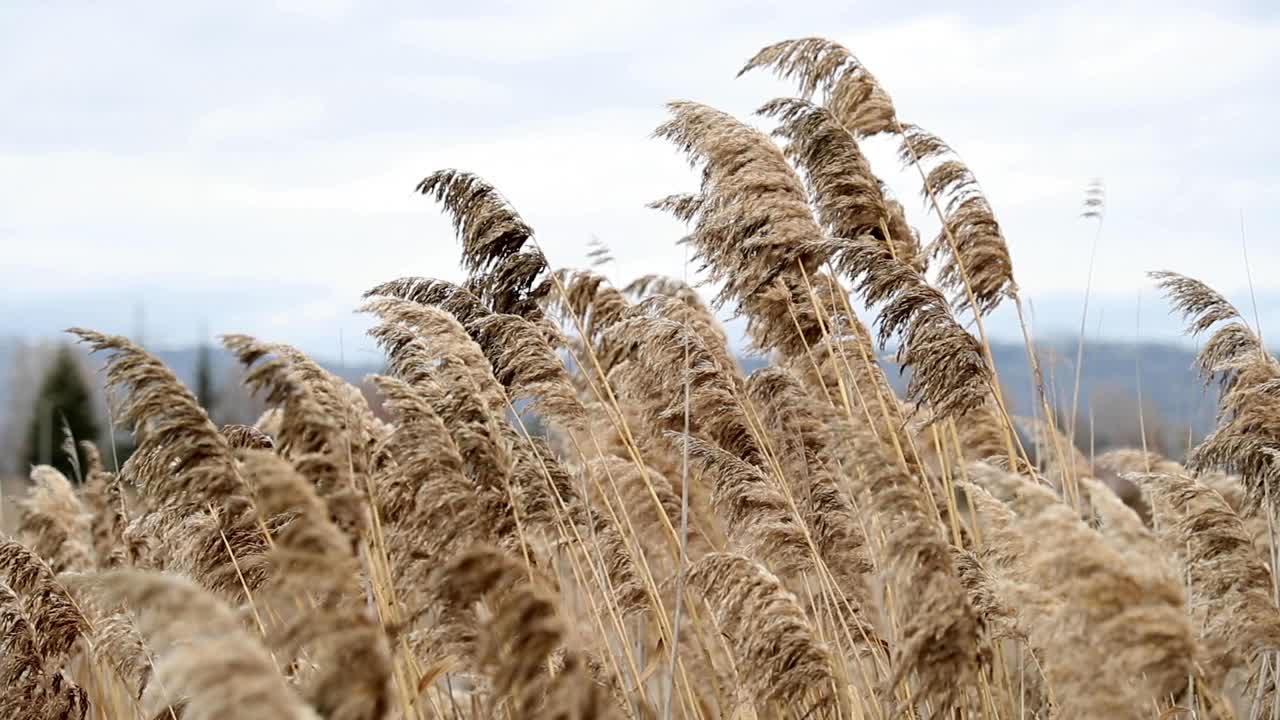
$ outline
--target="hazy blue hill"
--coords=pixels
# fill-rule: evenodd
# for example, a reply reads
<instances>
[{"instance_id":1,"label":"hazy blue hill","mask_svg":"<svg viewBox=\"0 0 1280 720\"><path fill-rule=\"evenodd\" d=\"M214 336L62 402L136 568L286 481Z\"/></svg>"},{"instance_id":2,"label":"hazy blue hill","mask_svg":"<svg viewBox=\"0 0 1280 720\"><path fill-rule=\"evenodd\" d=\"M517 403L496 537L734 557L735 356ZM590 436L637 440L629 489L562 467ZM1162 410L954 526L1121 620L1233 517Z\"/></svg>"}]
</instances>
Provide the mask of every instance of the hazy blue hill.
<instances>
[{"instance_id":1,"label":"hazy blue hill","mask_svg":"<svg viewBox=\"0 0 1280 720\"><path fill-rule=\"evenodd\" d=\"M1086 344L1080 383L1079 414L1082 423L1086 423L1091 408L1101 415L1097 420L1137 427L1140 389L1146 423L1161 423L1183 443L1189 428L1193 436L1200 437L1214 426L1216 395L1212 388L1206 389L1193 367L1194 351L1190 348L1170 343L1132 343L1107 341ZM993 345L993 354L1002 385L1015 415L1030 416L1034 414L1037 398L1025 348L1021 343L998 342ZM1075 383L1076 344L1073 339L1040 344L1038 355L1048 393L1062 413L1069 412ZM900 373L889 351L880 357L891 384L901 393L905 390L910 373ZM740 361L744 371L749 372L767 364L767 360L758 356L743 356Z\"/></svg>"},{"instance_id":2,"label":"hazy blue hill","mask_svg":"<svg viewBox=\"0 0 1280 720\"><path fill-rule=\"evenodd\" d=\"M156 350L152 353L174 371L182 381L190 386L194 381L200 351L198 347ZM368 374L380 372L383 368L379 365L345 363L326 358L315 358L329 371L350 382L359 383ZM218 346L213 346L211 354L211 364L215 378L222 379L234 373L238 368L238 363L233 356Z\"/></svg>"},{"instance_id":3,"label":"hazy blue hill","mask_svg":"<svg viewBox=\"0 0 1280 720\"><path fill-rule=\"evenodd\" d=\"M1197 438L1213 428L1216 396L1213 389L1206 390L1192 367L1195 351L1185 346L1157 343L1098 342L1086 345L1080 395L1080 416L1083 422L1094 409L1100 428L1104 422L1113 428L1133 428L1137 427L1139 384L1147 424L1158 424L1181 446L1189 432ZM998 342L992 350L1014 414L1032 416L1036 401L1025 351L1021 344ZM1069 410L1074 381L1075 343L1069 340L1042 344L1040 358L1049 392L1063 412ZM194 382L199 351L195 346L154 351L188 386ZM318 358L324 366L349 381L357 383L369 374L381 371L382 367L363 355L357 363ZM19 341L0 339L0 408L9 409L10 383ZM220 385L237 377L237 365L231 355L215 347L212 354L214 377ZM897 371L890 352L883 355L887 375L899 391L905 388L907 377ZM755 355L740 358L744 370L749 372L765 365L767 360ZM14 419L0 415L0 435ZM98 359L89 359L89 366L97 368L102 364Z\"/></svg>"},{"instance_id":4,"label":"hazy blue hill","mask_svg":"<svg viewBox=\"0 0 1280 720\"><path fill-rule=\"evenodd\" d=\"M1114 412L1127 406L1133 409L1130 418L1136 425L1139 390L1144 406L1156 409L1162 421L1185 437L1188 427L1197 438L1213 428L1216 409L1216 389L1205 387L1193 366L1195 352L1187 347L1161 343L1123 343L1105 342L1085 346L1080 393L1080 416L1085 419L1089 408ZM1024 346L1000 343L992 348L1001 381L1013 399L1013 413L1030 415L1036 402L1032 377ZM1074 341L1043 344L1038 353L1047 388L1059 408L1069 412L1075 380L1076 345Z\"/></svg>"}]
</instances>

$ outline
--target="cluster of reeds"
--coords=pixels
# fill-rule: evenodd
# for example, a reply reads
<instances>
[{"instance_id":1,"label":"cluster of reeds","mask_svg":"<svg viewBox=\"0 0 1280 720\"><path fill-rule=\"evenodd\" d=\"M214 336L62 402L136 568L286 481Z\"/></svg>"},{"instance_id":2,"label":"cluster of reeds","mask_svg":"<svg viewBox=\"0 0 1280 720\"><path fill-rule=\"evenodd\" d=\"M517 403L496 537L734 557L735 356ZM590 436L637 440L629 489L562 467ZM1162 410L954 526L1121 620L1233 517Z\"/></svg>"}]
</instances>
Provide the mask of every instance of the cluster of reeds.
<instances>
[{"instance_id":1,"label":"cluster of reeds","mask_svg":"<svg viewBox=\"0 0 1280 720\"><path fill-rule=\"evenodd\" d=\"M813 37L766 47L747 64L796 80L800 97L769 101L760 113L777 121L775 138L707 105L678 101L656 135L674 143L702 173L698 190L655 203L689 224L688 244L718 293L710 306L685 282L653 276L616 286L596 270L552 267L520 214L484 179L455 169L433 173L418 186L453 218L468 276L461 284L407 276L370 289L364 305L388 369L372 379L383 411L296 348L238 335L222 339L270 410L253 426L216 427L172 371L127 338L71 330L106 360L106 384L116 422L134 432L138 449L122 467L108 469L90 444L80 487L49 467L35 468L18 535L0 545L0 619L4 624L0 701L6 718L633 718L1140 718L1266 716L1280 709L1280 611L1276 603L1274 517L1280 498L1280 367L1233 306L1204 285L1169 273L1158 277L1197 332L1215 330L1199 360L1206 377L1223 383L1221 426L1182 465L1137 449L1089 461L1044 417L1034 421L1050 450L1031 457L1004 405L981 317L1017 290L1005 238L975 177L945 142L898 118L888 93L847 48ZM867 136L895 134L943 229L926 247L859 148ZM750 343L773 362L744 376L714 309L745 315ZM893 393L880 357L889 346L911 378L905 397ZM1122 500L1103 475L1136 488ZM547 430L528 430L532 412Z\"/></svg>"}]
</instances>

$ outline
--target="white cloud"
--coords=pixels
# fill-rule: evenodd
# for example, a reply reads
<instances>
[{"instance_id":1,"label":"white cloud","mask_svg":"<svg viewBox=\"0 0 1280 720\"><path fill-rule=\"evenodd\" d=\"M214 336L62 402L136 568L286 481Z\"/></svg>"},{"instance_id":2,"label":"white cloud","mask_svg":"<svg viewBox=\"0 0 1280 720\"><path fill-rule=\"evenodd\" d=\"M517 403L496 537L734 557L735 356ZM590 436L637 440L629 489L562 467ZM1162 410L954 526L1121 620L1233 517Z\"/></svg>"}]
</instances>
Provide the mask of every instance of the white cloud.
<instances>
[{"instance_id":1,"label":"white cloud","mask_svg":"<svg viewBox=\"0 0 1280 720\"><path fill-rule=\"evenodd\" d=\"M344 18L351 10L354 3L350 0L272 0L272 4L276 10L284 13L306 17L318 20L332 21Z\"/></svg>"},{"instance_id":2,"label":"white cloud","mask_svg":"<svg viewBox=\"0 0 1280 720\"><path fill-rule=\"evenodd\" d=\"M325 104L316 98L269 96L243 105L219 108L196 119L190 133L191 141L199 145L216 146L223 143L245 140L265 141L293 135L315 126L318 118L325 112Z\"/></svg>"},{"instance_id":3,"label":"white cloud","mask_svg":"<svg viewBox=\"0 0 1280 720\"><path fill-rule=\"evenodd\" d=\"M789 86L762 75L732 78L742 61L765 42L819 31L852 46L892 92L903 116L936 131L957 147L977 172L1005 227L1021 284L1032 295L1078 288L1084 284L1093 229L1076 217L1084 183L1100 174L1107 182L1110 204L1094 282L1098 292L1129 297L1153 266L1185 270L1226 288L1243 287L1238 210L1245 209L1255 280L1263 287L1280 288L1266 268L1280 262L1280 187L1271 176L1279 147L1270 132L1280 117L1280 103L1270 95L1280 67L1275 21L1174 7L1096 7L1089 11L991 11L986 18L940 13L885 18L831 4L799 7L787 14L706 4L512 3L490 12L465 7L382 17L343 2L285 3L275 9L312 18L253 35L245 28L280 20L253 7L172 10L158 18L103 18L111 33L89 32L99 21L47 12L32 19L34 41L9 43L0 67L39 69L42 57L54 56L52 75L0 71L0 94L42 121L0 117L0 241L6 259L0 279L13 293L24 288L165 282L236 286L292 277L331 291L273 316L320 326L363 288L388 277L417 274L457 277L457 248L446 218L411 188L427 171L452 165L474 171L496 184L531 222L554 264L581 264L591 234L611 244L620 278L647 272L684 273L679 225L643 207L655 197L695 187L696 178L672 147L649 138L670 98L694 98L742 116ZM867 152L928 235L936 226L916 200L918 177L898 170L890 147L872 145ZM211 16L238 39L185 35Z\"/></svg>"}]
</instances>

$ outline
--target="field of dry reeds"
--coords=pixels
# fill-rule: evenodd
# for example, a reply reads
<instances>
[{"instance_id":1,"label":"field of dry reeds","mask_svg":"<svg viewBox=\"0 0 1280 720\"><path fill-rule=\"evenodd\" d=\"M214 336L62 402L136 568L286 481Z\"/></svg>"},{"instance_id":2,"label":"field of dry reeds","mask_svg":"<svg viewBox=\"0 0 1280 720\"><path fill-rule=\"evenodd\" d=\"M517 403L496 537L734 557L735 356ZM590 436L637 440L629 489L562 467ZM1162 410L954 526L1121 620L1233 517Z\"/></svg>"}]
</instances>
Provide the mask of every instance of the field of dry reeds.
<instances>
[{"instance_id":1,"label":"field of dry reeds","mask_svg":"<svg viewBox=\"0 0 1280 720\"><path fill-rule=\"evenodd\" d=\"M1087 458L1061 428L1041 382L1039 422L1014 423L994 373L983 318L1001 303L1023 308L1010 257L992 206L971 171L943 140L898 116L888 93L845 47L819 38L766 46L742 68L792 79L798 96L765 103L773 137L707 105L676 101L656 133L702 171L699 189L653 203L688 223L686 242L716 295L710 305L685 282L661 276L614 282L594 270L555 268L516 209L482 179L459 169L430 173L417 188L454 219L466 281L403 277L369 289L365 303L388 370L373 378L392 421L376 418L363 395L296 349L245 335L222 338L270 409L254 426L216 426L170 370L127 338L71 329L102 359L116 426L132 429L138 449L121 468L90 444L76 478L37 466L15 538L0 544L0 717L20 719L409 718L1165 718L1276 717L1280 637L1273 517L1280 504L1280 367L1236 308L1201 282L1163 271L1153 277L1204 342L1198 369L1221 388L1219 427L1180 463L1140 447ZM893 137L943 231L921 240L859 149L869 136ZM713 310L723 306L745 318L749 342L772 362L744 377ZM893 392L878 359L887 349L912 379L903 397Z\"/></svg>"}]
</instances>

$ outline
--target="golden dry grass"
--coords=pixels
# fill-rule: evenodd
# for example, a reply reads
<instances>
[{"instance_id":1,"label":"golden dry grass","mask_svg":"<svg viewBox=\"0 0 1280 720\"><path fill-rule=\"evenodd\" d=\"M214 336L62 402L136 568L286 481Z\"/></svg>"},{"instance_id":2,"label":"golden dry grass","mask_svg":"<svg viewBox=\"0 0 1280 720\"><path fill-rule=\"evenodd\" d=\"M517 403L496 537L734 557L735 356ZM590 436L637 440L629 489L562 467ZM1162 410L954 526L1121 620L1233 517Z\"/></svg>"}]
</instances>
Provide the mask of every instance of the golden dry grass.
<instances>
[{"instance_id":1,"label":"golden dry grass","mask_svg":"<svg viewBox=\"0 0 1280 720\"><path fill-rule=\"evenodd\" d=\"M981 318L1002 302L1022 303L993 205L948 144L898 117L888 93L845 47L814 37L767 47L746 65L796 80L800 96L765 104L782 143L709 106L677 101L656 135L670 141L702 171L699 189L654 203L690 224L688 242L722 305L746 316L749 340L774 363L744 376L710 307L684 282L653 276L616 284L598 271L552 267L520 214L485 180L457 169L432 173L417 187L454 219L468 276L462 283L406 277L370 289L364 305L389 371L373 379L391 419L376 418L362 394L293 347L236 334L222 339L270 409L255 426L216 427L170 370L127 338L71 330L104 358L120 424L133 430L139 449L117 474L91 459L82 488L42 466L20 503L5 484L6 541L0 549L0 707L8 718L316 718L352 720L439 718L1076 718L1272 717L1280 673L1274 520L1280 436L1280 368L1233 306L1197 281L1166 273L1157 278L1196 332L1212 332L1199 361L1206 378L1223 382L1221 427L1182 464L1136 448L1089 462L1053 424L1059 415L1043 400L1035 462L1023 447L1003 400ZM943 231L923 246L858 146L877 134L895 135ZM877 357L889 345L913 375L905 398L893 394ZM516 408L537 411L548 432L531 435ZM871 328L854 309L879 308Z\"/></svg>"}]
</instances>

